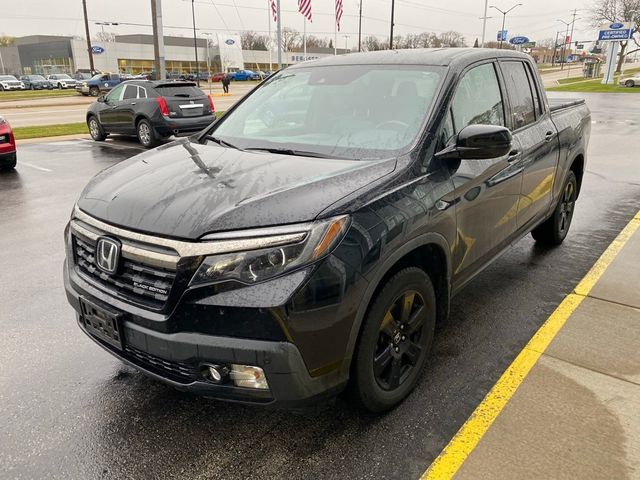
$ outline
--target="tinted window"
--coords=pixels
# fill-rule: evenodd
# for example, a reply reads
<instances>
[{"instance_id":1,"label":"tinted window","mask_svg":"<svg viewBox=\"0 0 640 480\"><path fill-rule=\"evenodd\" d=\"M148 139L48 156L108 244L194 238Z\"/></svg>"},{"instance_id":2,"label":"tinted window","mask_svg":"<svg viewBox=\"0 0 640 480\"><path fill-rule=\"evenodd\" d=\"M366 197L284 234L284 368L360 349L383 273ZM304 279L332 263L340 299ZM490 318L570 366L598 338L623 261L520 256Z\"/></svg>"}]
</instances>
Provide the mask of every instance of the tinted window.
<instances>
[{"instance_id":1,"label":"tinted window","mask_svg":"<svg viewBox=\"0 0 640 480\"><path fill-rule=\"evenodd\" d=\"M532 94L524 63L517 61L511 61L501 63L505 79L506 86L510 101L513 121L513 128L516 129L523 127L536 121L534 103Z\"/></svg>"},{"instance_id":2,"label":"tinted window","mask_svg":"<svg viewBox=\"0 0 640 480\"><path fill-rule=\"evenodd\" d=\"M111 90L111 92L107 95L106 99L109 101L118 101L124 87L124 85L120 85Z\"/></svg>"},{"instance_id":3,"label":"tinted window","mask_svg":"<svg viewBox=\"0 0 640 480\"><path fill-rule=\"evenodd\" d=\"M535 104L535 108L538 114L544 114L544 108L542 104L535 78L530 65L525 64L528 80L529 78L530 87L532 91Z\"/></svg>"},{"instance_id":4,"label":"tinted window","mask_svg":"<svg viewBox=\"0 0 640 480\"><path fill-rule=\"evenodd\" d=\"M505 126L503 101L494 65L486 64L474 68L467 72L458 85L452 105L453 122L456 132L471 124L484 124Z\"/></svg>"},{"instance_id":5,"label":"tinted window","mask_svg":"<svg viewBox=\"0 0 640 480\"><path fill-rule=\"evenodd\" d=\"M123 100L134 99L138 98L137 97L137 86L133 85L126 85L123 97Z\"/></svg>"},{"instance_id":6,"label":"tinted window","mask_svg":"<svg viewBox=\"0 0 640 480\"><path fill-rule=\"evenodd\" d=\"M142 87L138 87L138 98L147 98L146 91L146 89Z\"/></svg>"},{"instance_id":7,"label":"tinted window","mask_svg":"<svg viewBox=\"0 0 640 480\"><path fill-rule=\"evenodd\" d=\"M194 86L186 85L167 85L165 86L161 85L156 88L159 94L163 96L191 98L196 97L203 97L204 93L198 88Z\"/></svg>"}]
</instances>

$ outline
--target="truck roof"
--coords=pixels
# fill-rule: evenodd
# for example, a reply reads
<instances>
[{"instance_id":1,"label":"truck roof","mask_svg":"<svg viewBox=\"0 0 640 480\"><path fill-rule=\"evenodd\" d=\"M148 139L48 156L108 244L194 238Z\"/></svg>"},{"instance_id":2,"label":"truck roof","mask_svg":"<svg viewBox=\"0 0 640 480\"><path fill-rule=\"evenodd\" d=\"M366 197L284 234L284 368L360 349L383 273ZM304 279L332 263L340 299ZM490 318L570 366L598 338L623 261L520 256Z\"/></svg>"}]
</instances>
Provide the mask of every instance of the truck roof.
<instances>
[{"instance_id":1,"label":"truck roof","mask_svg":"<svg viewBox=\"0 0 640 480\"><path fill-rule=\"evenodd\" d=\"M488 58L506 58L531 59L528 55L512 50L472 48L429 48L425 49L410 49L388 50L346 54L324 58L295 65L287 68L303 68L309 66L329 66L367 64L376 65L392 64L452 66L456 64L467 64Z\"/></svg>"}]
</instances>

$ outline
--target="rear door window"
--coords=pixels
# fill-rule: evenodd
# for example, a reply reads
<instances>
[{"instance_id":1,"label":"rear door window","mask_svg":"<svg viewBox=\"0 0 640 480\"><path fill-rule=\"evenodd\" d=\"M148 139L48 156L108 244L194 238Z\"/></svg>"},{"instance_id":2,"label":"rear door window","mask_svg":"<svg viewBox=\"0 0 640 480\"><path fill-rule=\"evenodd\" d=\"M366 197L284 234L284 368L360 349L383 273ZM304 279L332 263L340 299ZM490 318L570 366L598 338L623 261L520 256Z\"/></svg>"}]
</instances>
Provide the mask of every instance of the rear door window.
<instances>
[{"instance_id":1,"label":"rear door window","mask_svg":"<svg viewBox=\"0 0 640 480\"><path fill-rule=\"evenodd\" d=\"M534 99L534 103L537 114L537 119L544 114L544 108L541 99L536 81L530 65L526 64L525 63L525 67Z\"/></svg>"},{"instance_id":2,"label":"rear door window","mask_svg":"<svg viewBox=\"0 0 640 480\"><path fill-rule=\"evenodd\" d=\"M138 87L138 98L142 99L147 98L146 89L143 87Z\"/></svg>"},{"instance_id":3,"label":"rear door window","mask_svg":"<svg viewBox=\"0 0 640 480\"><path fill-rule=\"evenodd\" d=\"M159 94L163 96L172 97L195 98L204 96L204 93L198 88L194 86L188 85L161 85L156 88Z\"/></svg>"},{"instance_id":4,"label":"rear door window","mask_svg":"<svg viewBox=\"0 0 640 480\"><path fill-rule=\"evenodd\" d=\"M133 85L126 85L122 99L124 100L135 99L137 98L137 86Z\"/></svg>"},{"instance_id":5,"label":"rear door window","mask_svg":"<svg viewBox=\"0 0 640 480\"><path fill-rule=\"evenodd\" d=\"M520 61L506 61L501 63L502 70L504 75L506 87L510 101L512 114L512 125L514 131L535 122L536 118L533 95L525 67L524 63Z\"/></svg>"}]
</instances>

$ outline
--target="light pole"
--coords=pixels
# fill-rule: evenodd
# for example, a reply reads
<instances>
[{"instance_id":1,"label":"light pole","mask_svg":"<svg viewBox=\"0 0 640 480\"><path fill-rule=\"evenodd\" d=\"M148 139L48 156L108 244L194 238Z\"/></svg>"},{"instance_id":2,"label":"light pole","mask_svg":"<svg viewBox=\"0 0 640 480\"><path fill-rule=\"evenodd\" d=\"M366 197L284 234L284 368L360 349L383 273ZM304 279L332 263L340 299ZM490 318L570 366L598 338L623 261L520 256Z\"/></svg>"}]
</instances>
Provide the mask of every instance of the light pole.
<instances>
[{"instance_id":1,"label":"light pole","mask_svg":"<svg viewBox=\"0 0 640 480\"><path fill-rule=\"evenodd\" d=\"M359 15L358 36L358 51L361 52L361 43L362 23L362 0L360 0L359 5Z\"/></svg>"},{"instance_id":2,"label":"light pole","mask_svg":"<svg viewBox=\"0 0 640 480\"><path fill-rule=\"evenodd\" d=\"M482 40L481 47L483 48L485 47L486 29L487 22L488 16L487 18L488 6L488 0L485 0L484 12L483 21L482 36Z\"/></svg>"},{"instance_id":3,"label":"light pole","mask_svg":"<svg viewBox=\"0 0 640 480\"><path fill-rule=\"evenodd\" d=\"M196 79L198 87L200 87L199 68L198 56L197 47L196 26L195 21L195 13L194 0L191 0L192 6L192 13L193 31L194 49L195 53L196 73Z\"/></svg>"},{"instance_id":4,"label":"light pole","mask_svg":"<svg viewBox=\"0 0 640 480\"><path fill-rule=\"evenodd\" d=\"M564 68L564 64L566 60L566 52L567 38L569 34L569 27L571 24L571 22L565 22L564 20L558 19L557 21L562 23L566 25L566 31L563 43L562 53L561 64L561 72Z\"/></svg>"},{"instance_id":5,"label":"light pole","mask_svg":"<svg viewBox=\"0 0 640 480\"><path fill-rule=\"evenodd\" d=\"M493 5L489 7L495 9L498 11L503 14L503 19L501 32L502 32L500 39L499 48L502 49L502 46L504 38L504 34L506 18L506 15L517 7L523 5L522 3L518 3L509 9L505 11L504 11L497 7Z\"/></svg>"},{"instance_id":6,"label":"light pole","mask_svg":"<svg viewBox=\"0 0 640 480\"><path fill-rule=\"evenodd\" d=\"M211 94L212 93L211 88L211 73L210 69L211 63L210 64L209 42L209 38L212 34L213 33L203 32L204 33L202 34L206 36L206 44L207 66L207 80L209 87L209 94Z\"/></svg>"}]
</instances>

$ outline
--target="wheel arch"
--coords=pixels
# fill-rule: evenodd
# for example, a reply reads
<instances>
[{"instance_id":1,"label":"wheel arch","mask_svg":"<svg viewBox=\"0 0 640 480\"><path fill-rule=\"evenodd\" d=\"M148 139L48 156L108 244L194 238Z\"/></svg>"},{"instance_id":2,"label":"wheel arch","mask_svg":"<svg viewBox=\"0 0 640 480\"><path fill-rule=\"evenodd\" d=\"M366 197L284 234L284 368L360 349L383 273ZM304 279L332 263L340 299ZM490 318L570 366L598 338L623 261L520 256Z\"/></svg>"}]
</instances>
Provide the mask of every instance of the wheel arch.
<instances>
[{"instance_id":1,"label":"wheel arch","mask_svg":"<svg viewBox=\"0 0 640 480\"><path fill-rule=\"evenodd\" d=\"M571 171L575 174L577 181L577 195L579 195L581 188L583 178L584 174L585 163L585 159L584 155L580 152L573 160L568 170Z\"/></svg>"},{"instance_id":2,"label":"wheel arch","mask_svg":"<svg viewBox=\"0 0 640 480\"><path fill-rule=\"evenodd\" d=\"M362 330L363 323L367 313L376 294L395 273L410 266L414 266L422 269L428 274L431 280L436 294L437 308L437 323L445 321L448 316L451 293L451 266L450 247L447 241L442 235L435 233L428 233L413 239L394 251L383 263L372 277L360 303L351 331L345 357L344 368L346 375L350 371L352 362Z\"/></svg>"}]
</instances>

